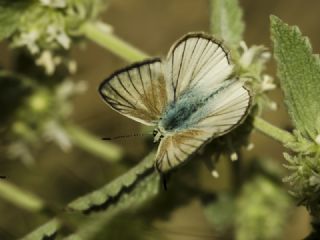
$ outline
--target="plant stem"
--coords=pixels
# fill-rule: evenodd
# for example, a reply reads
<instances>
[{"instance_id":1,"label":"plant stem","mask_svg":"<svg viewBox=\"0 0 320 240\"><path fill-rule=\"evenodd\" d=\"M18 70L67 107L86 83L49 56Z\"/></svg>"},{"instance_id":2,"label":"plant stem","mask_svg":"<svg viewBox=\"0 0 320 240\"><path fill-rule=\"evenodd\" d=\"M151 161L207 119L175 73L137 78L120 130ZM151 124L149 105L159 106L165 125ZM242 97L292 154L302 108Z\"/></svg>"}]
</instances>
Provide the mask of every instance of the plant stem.
<instances>
[{"instance_id":1,"label":"plant stem","mask_svg":"<svg viewBox=\"0 0 320 240\"><path fill-rule=\"evenodd\" d=\"M15 205L19 207L29 211L36 212L43 210L45 208L45 204L42 199L31 193L21 189L6 180L0 180L0 197Z\"/></svg>"},{"instance_id":2,"label":"plant stem","mask_svg":"<svg viewBox=\"0 0 320 240\"><path fill-rule=\"evenodd\" d=\"M91 22L89 23L85 23L82 27L82 31L85 36L89 39L112 52L116 55L120 57L129 62L141 61L142 60L148 58L148 55L126 42L118 37L112 33L107 33L103 31L95 24Z\"/></svg>"},{"instance_id":3,"label":"plant stem","mask_svg":"<svg viewBox=\"0 0 320 240\"><path fill-rule=\"evenodd\" d=\"M67 124L65 128L71 139L73 143L82 149L94 155L99 157L108 162L117 162L123 158L124 154L124 153L123 149L118 146L114 144L109 142L105 142L88 132L84 129L78 126L71 124Z\"/></svg>"},{"instance_id":4,"label":"plant stem","mask_svg":"<svg viewBox=\"0 0 320 240\"><path fill-rule=\"evenodd\" d=\"M284 145L287 145L288 142L292 142L295 141L295 137L290 133L275 126L256 116L253 122L253 126L258 130L264 134L280 142Z\"/></svg>"}]
</instances>

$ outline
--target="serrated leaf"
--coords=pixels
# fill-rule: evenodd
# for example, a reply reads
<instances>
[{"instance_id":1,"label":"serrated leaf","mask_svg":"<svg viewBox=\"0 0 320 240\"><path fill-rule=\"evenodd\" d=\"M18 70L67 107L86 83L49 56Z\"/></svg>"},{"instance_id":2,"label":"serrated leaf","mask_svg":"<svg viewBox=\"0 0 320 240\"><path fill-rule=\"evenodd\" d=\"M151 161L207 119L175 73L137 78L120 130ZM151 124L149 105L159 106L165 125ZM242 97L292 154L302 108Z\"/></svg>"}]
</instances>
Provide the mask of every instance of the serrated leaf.
<instances>
[{"instance_id":1,"label":"serrated leaf","mask_svg":"<svg viewBox=\"0 0 320 240\"><path fill-rule=\"evenodd\" d=\"M159 178L158 174L154 173L153 162L154 164L154 153L151 153L142 161L136 166L127 172L110 183L99 189L93 192L79 198L69 204L68 208L75 211L80 211L85 213L89 213L105 209L117 204L117 203L122 201L124 199L128 200L133 203L134 201L139 199L143 199L146 194L147 196L151 195L155 195L158 190L158 186L155 184L159 182ZM148 186L151 179L156 182L152 184L153 188ZM153 174L155 176L153 179ZM143 187L141 190L141 185Z\"/></svg>"},{"instance_id":2,"label":"serrated leaf","mask_svg":"<svg viewBox=\"0 0 320 240\"><path fill-rule=\"evenodd\" d=\"M245 26L242 17L243 13L241 8L239 5L238 0L210 0L210 13L211 11L210 20L210 31L213 35L218 37L225 41L229 47L237 48L240 42L243 38L243 33Z\"/></svg>"},{"instance_id":3,"label":"serrated leaf","mask_svg":"<svg viewBox=\"0 0 320 240\"><path fill-rule=\"evenodd\" d=\"M289 114L295 126L304 136L314 140L320 131L317 128L317 123L319 123L320 103L320 63L318 55L312 55L312 48L308 39L302 35L298 27L294 26L290 26L286 24L281 20L275 16L271 16L271 34L274 46L274 56L277 62L277 67L278 75L280 79L281 87L284 93L285 99Z\"/></svg>"},{"instance_id":4,"label":"serrated leaf","mask_svg":"<svg viewBox=\"0 0 320 240\"><path fill-rule=\"evenodd\" d=\"M10 37L13 33L18 27L20 23L20 19L23 14L28 10L28 6L30 6L32 2L32 1L28 0L24 1L20 1L0 0L0 41L4 39L5 38Z\"/></svg>"},{"instance_id":5,"label":"serrated leaf","mask_svg":"<svg viewBox=\"0 0 320 240\"><path fill-rule=\"evenodd\" d=\"M97 215L90 217L90 220L81 225L77 231L77 232L64 239L68 240L75 240L96 239L95 235L99 235L99 234L109 221L119 214L125 212L127 217L129 211L133 211L138 208L142 207L146 202L154 197L158 192L159 188L159 174L153 172L135 185L134 189L131 192L122 194L117 201L109 205L107 210L105 212L101 212Z\"/></svg>"},{"instance_id":6,"label":"serrated leaf","mask_svg":"<svg viewBox=\"0 0 320 240\"><path fill-rule=\"evenodd\" d=\"M57 233L61 225L60 221L57 219L52 219L52 220L46 223L35 230L19 240L39 240L50 239L54 239L54 237Z\"/></svg>"}]
</instances>

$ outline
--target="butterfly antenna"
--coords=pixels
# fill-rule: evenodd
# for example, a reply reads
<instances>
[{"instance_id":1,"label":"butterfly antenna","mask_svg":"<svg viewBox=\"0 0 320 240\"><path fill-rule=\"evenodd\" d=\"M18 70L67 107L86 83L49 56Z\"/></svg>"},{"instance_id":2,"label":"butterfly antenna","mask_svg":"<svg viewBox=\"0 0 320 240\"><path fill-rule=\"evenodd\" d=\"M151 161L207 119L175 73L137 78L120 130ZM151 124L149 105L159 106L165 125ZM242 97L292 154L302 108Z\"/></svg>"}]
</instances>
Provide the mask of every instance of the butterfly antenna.
<instances>
[{"instance_id":1,"label":"butterfly antenna","mask_svg":"<svg viewBox=\"0 0 320 240\"><path fill-rule=\"evenodd\" d=\"M136 134L124 135L112 137L103 137L102 140L107 140L107 141L120 139L124 138L135 137L140 137L149 135L151 134L139 133L134 133Z\"/></svg>"}]
</instances>

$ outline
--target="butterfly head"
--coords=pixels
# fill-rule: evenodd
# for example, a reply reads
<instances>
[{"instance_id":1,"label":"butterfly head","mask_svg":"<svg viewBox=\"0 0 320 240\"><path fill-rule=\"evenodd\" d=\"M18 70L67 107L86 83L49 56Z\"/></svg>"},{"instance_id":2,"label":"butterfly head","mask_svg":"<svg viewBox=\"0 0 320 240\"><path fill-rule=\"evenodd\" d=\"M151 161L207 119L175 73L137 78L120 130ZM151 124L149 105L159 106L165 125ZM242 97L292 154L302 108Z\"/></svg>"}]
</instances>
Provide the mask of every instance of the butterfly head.
<instances>
[{"instance_id":1,"label":"butterfly head","mask_svg":"<svg viewBox=\"0 0 320 240\"><path fill-rule=\"evenodd\" d=\"M154 138L154 142L159 142L164 136L164 132L165 132L163 128L161 127L156 127L158 128L154 129L153 134Z\"/></svg>"}]
</instances>

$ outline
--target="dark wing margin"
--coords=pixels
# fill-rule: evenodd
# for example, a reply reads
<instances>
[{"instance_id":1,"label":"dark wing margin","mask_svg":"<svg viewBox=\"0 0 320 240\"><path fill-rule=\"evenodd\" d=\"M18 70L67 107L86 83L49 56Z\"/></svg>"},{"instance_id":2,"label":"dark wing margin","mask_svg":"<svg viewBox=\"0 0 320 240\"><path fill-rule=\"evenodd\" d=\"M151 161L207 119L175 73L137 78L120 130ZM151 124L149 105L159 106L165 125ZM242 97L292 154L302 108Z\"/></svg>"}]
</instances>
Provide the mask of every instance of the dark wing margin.
<instances>
[{"instance_id":1,"label":"dark wing margin","mask_svg":"<svg viewBox=\"0 0 320 240\"><path fill-rule=\"evenodd\" d=\"M186 90L199 86L205 88L211 88L215 85L226 79L231 75L233 68L229 52L222 44L222 42L205 33L189 33L177 41L169 51L165 67L168 97L169 101L174 101Z\"/></svg>"},{"instance_id":2,"label":"dark wing margin","mask_svg":"<svg viewBox=\"0 0 320 240\"><path fill-rule=\"evenodd\" d=\"M167 103L166 83L164 78L161 59L159 58L155 58L132 64L125 68L118 70L100 84L99 88L99 92L102 97L109 106L116 111L132 119L147 125L155 125L159 119Z\"/></svg>"}]
</instances>

